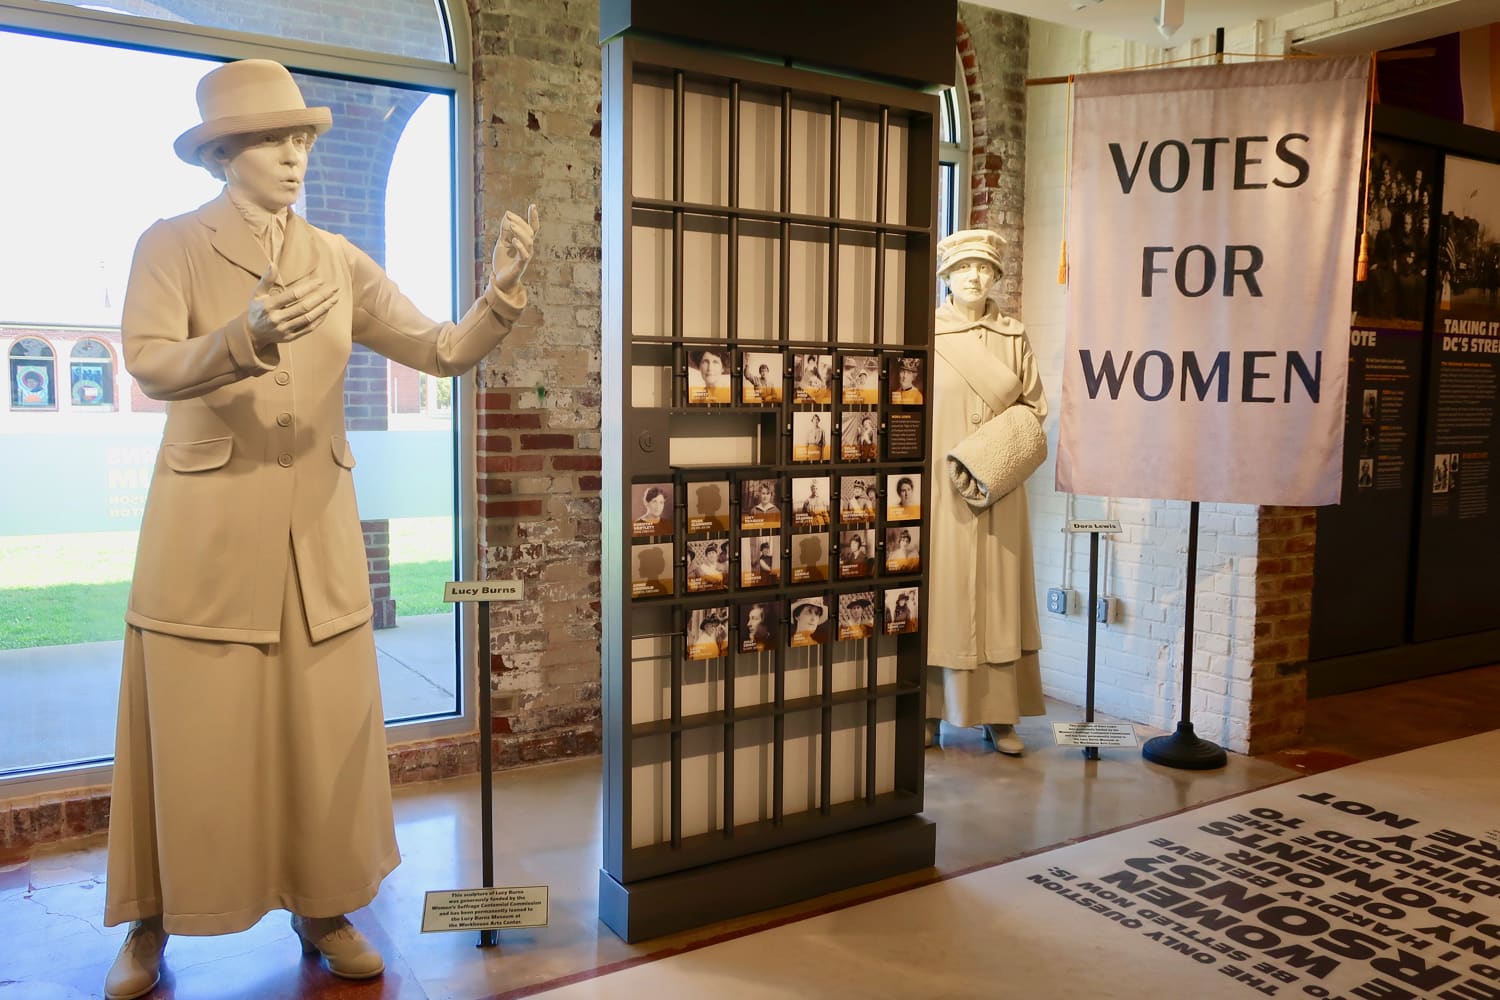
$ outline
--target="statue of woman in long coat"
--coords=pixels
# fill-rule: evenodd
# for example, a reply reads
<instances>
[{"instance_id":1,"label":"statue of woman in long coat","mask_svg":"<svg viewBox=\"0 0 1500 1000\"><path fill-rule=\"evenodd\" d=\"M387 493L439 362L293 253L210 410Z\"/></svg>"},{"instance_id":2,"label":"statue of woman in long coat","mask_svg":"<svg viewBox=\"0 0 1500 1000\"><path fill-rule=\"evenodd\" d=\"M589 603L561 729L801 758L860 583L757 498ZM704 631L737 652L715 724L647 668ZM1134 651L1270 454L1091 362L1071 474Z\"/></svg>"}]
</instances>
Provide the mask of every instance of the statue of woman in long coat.
<instances>
[{"instance_id":1,"label":"statue of woman in long coat","mask_svg":"<svg viewBox=\"0 0 1500 1000\"><path fill-rule=\"evenodd\" d=\"M288 909L303 950L346 979L370 978L384 970L380 954L343 915L372 900L383 878L398 864L366 559L353 485L354 458L344 427L343 382L352 344L362 344L405 365L442 377L468 371L499 343L527 303L521 279L531 255L536 218L505 214L486 292L457 324L423 317L370 257L340 236L315 228L293 212L313 144L332 124L329 108L307 107L290 73L277 63L252 58L214 69L198 85L201 122L177 138L175 152L226 181L224 193L193 212L151 225L137 245L124 304L122 337L125 366L149 397L168 401L163 438L144 514L127 616L109 841L105 923L133 922L105 983L108 1000L131 1000L153 990L168 934L208 935L243 931L272 909Z\"/></svg>"},{"instance_id":2,"label":"statue of woman in long coat","mask_svg":"<svg viewBox=\"0 0 1500 1000\"><path fill-rule=\"evenodd\" d=\"M1013 727L1020 716L1045 714L1038 656L1040 637L1025 487L1014 488L980 508L963 497L940 468L954 449L977 440L1001 412L1017 406L1034 415L1038 427L1048 411L1036 363L1021 322L1001 315L988 292L1000 274L1001 236L985 230L963 230L944 239L938 246L939 274L947 279L952 294L937 311L931 411L934 479L929 520L930 558L928 612L927 735L929 745L937 739L939 719L957 727L982 726L999 751L1014 755L1025 749Z\"/></svg>"}]
</instances>

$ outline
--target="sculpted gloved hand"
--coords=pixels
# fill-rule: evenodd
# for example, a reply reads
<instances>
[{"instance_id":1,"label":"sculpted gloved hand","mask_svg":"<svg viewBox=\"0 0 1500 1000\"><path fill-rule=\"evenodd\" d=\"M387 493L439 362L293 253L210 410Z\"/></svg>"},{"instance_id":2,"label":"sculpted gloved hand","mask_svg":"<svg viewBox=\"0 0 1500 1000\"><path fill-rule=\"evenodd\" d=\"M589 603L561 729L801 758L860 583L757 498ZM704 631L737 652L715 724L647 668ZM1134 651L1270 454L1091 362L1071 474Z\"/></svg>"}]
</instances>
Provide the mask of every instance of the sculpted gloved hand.
<instances>
[{"instance_id":1,"label":"sculpted gloved hand","mask_svg":"<svg viewBox=\"0 0 1500 1000\"><path fill-rule=\"evenodd\" d=\"M536 205L528 205L527 219L523 220L513 212L507 211L502 219L500 235L495 245L492 256L491 282L497 291L509 296L518 289L533 253L533 243L538 227L539 217Z\"/></svg>"},{"instance_id":2,"label":"sculpted gloved hand","mask_svg":"<svg viewBox=\"0 0 1500 1000\"><path fill-rule=\"evenodd\" d=\"M338 288L312 272L283 288L277 267L274 261L261 277L252 294L247 316L250 332L258 349L295 340L312 332L338 301Z\"/></svg>"}]
</instances>

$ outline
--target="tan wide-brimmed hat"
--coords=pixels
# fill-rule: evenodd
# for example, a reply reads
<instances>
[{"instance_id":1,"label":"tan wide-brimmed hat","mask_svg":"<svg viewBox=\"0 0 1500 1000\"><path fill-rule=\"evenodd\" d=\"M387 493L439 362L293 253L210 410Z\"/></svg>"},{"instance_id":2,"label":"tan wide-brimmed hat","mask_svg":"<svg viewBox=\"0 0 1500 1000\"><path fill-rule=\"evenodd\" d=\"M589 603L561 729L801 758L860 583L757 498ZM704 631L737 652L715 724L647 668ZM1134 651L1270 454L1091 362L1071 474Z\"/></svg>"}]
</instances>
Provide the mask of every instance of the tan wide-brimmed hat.
<instances>
[{"instance_id":1,"label":"tan wide-brimmed hat","mask_svg":"<svg viewBox=\"0 0 1500 1000\"><path fill-rule=\"evenodd\" d=\"M1006 241L999 234L989 230L977 229L968 229L954 232L940 241L937 247L938 276L944 276L963 260L978 258L990 262L998 271L1002 270L1001 255Z\"/></svg>"},{"instance_id":2,"label":"tan wide-brimmed hat","mask_svg":"<svg viewBox=\"0 0 1500 1000\"><path fill-rule=\"evenodd\" d=\"M226 136L266 130L306 126L321 134L329 130L332 123L331 110L326 107L307 107L300 91L288 70L278 62L262 59L247 59L226 64L207 73L197 85L196 96L202 122L182 134L174 141L174 150L181 159L191 164L202 165L199 154L203 147Z\"/></svg>"}]
</instances>

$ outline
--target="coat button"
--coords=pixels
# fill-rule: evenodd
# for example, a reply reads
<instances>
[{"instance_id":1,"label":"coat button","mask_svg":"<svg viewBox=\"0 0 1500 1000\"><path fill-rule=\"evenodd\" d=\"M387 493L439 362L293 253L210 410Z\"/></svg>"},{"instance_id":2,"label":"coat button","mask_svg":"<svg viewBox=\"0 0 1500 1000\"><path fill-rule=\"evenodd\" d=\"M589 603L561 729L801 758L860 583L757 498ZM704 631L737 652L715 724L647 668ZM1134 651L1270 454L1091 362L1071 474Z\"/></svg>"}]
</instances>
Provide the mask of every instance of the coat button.
<instances>
[{"instance_id":1,"label":"coat button","mask_svg":"<svg viewBox=\"0 0 1500 1000\"><path fill-rule=\"evenodd\" d=\"M282 427L287 427L291 425L292 421L292 415L287 412L282 412L276 419L277 424Z\"/></svg>"},{"instance_id":2,"label":"coat button","mask_svg":"<svg viewBox=\"0 0 1500 1000\"><path fill-rule=\"evenodd\" d=\"M977 414L971 414L970 420L972 424L976 425L980 424L981 420L981 415Z\"/></svg>"},{"instance_id":3,"label":"coat button","mask_svg":"<svg viewBox=\"0 0 1500 1000\"><path fill-rule=\"evenodd\" d=\"M287 385L289 382L291 377L289 373L285 371L278 371L275 375L275 382L279 385Z\"/></svg>"},{"instance_id":4,"label":"coat button","mask_svg":"<svg viewBox=\"0 0 1500 1000\"><path fill-rule=\"evenodd\" d=\"M278 456L277 461L280 466L284 468L290 467L293 463L293 456L288 453L283 453Z\"/></svg>"}]
</instances>

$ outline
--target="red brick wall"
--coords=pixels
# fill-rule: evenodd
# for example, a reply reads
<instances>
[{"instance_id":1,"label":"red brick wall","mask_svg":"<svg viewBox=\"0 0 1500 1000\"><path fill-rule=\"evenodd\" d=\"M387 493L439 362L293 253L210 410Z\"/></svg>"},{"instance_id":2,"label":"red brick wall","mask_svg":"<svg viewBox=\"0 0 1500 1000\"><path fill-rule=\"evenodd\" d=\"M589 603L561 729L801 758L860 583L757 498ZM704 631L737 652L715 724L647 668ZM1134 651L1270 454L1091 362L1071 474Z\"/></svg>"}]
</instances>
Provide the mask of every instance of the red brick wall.
<instances>
[{"instance_id":1,"label":"red brick wall","mask_svg":"<svg viewBox=\"0 0 1500 1000\"><path fill-rule=\"evenodd\" d=\"M475 260L485 270L506 209L524 215L527 203L538 204L542 222L536 254L525 279L532 304L505 342L481 368L477 415L480 564L486 577L525 579L525 601L492 607L492 651L496 757L499 767L598 752L600 736L599 566L600 460L600 62L597 3L590 0L469 0L475 46L476 175L480 189Z\"/></svg>"},{"instance_id":2,"label":"red brick wall","mask_svg":"<svg viewBox=\"0 0 1500 1000\"><path fill-rule=\"evenodd\" d=\"M1260 507L1257 556L1255 641L1251 683L1249 747L1251 753L1265 753L1297 744L1304 728L1307 696L1306 665L1310 625L1316 524L1316 508Z\"/></svg>"},{"instance_id":3,"label":"red brick wall","mask_svg":"<svg viewBox=\"0 0 1500 1000\"><path fill-rule=\"evenodd\" d=\"M1006 239L998 299L1002 312L1019 316L1023 254L1026 112L1024 85L1029 47L1029 23L1026 18L970 4L960 4L955 38L967 88L972 141L969 227L991 229Z\"/></svg>"}]
</instances>

